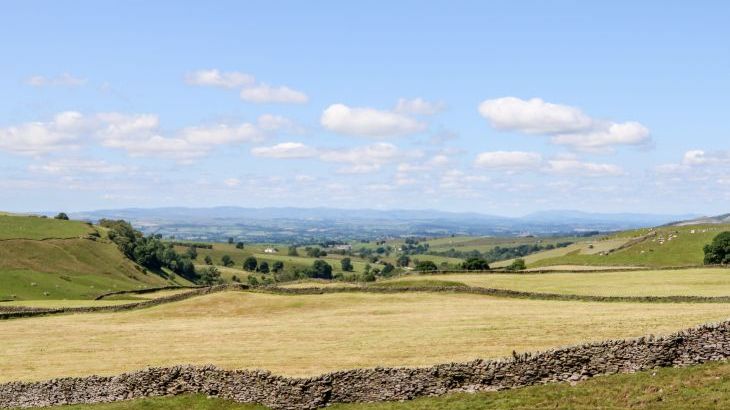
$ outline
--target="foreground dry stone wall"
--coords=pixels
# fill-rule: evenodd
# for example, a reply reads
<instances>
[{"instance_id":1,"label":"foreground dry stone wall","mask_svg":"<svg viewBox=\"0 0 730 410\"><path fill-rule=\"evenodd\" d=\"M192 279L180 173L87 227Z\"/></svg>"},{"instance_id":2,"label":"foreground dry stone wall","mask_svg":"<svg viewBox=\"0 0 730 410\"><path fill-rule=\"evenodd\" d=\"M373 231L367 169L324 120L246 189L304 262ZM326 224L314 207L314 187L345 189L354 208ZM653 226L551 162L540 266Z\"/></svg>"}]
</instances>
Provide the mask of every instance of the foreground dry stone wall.
<instances>
[{"instance_id":1,"label":"foreground dry stone wall","mask_svg":"<svg viewBox=\"0 0 730 410\"><path fill-rule=\"evenodd\" d=\"M690 329L662 338L645 337L637 339L608 341L558 349L540 353L516 355L506 360L478 360L466 363L444 364L426 368L382 368L341 371L310 378L291 378L276 376L264 371L224 370L211 366L178 366L166 368L153 368L111 377L66 378L40 382L13 382L0 385L0 407L26 407L106 402L146 397L195 393L247 403L259 403L275 409L313 409L340 402L369 402L412 399L419 396L431 396L454 392L492 391L553 382L580 381L596 375L631 372L659 367L691 365L730 358L730 321Z\"/></svg>"}]
</instances>

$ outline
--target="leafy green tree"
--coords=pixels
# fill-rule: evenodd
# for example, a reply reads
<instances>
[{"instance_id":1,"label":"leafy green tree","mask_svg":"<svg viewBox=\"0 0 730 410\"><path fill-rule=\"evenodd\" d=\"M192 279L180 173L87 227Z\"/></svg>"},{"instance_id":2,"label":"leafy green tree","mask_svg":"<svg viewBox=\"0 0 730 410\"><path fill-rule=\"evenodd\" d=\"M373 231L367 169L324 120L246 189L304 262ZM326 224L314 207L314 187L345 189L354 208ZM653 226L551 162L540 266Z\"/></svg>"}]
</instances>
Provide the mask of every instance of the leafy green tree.
<instances>
[{"instance_id":1,"label":"leafy green tree","mask_svg":"<svg viewBox=\"0 0 730 410\"><path fill-rule=\"evenodd\" d=\"M704 263L708 265L725 265L730 263L730 232L722 232L716 236L710 244L704 246Z\"/></svg>"},{"instance_id":2,"label":"leafy green tree","mask_svg":"<svg viewBox=\"0 0 730 410\"><path fill-rule=\"evenodd\" d=\"M366 272L368 273L363 273L360 277L361 281L366 282L373 282L376 280L376 276L374 272Z\"/></svg>"},{"instance_id":3,"label":"leafy green tree","mask_svg":"<svg viewBox=\"0 0 730 410\"><path fill-rule=\"evenodd\" d=\"M208 265L213 265L213 261L210 255L206 255L204 259L205 264Z\"/></svg>"},{"instance_id":4,"label":"leafy green tree","mask_svg":"<svg viewBox=\"0 0 730 410\"><path fill-rule=\"evenodd\" d=\"M219 270L215 266L210 266L203 269L200 273L200 278L198 283L209 286L223 283Z\"/></svg>"},{"instance_id":5,"label":"leafy green tree","mask_svg":"<svg viewBox=\"0 0 730 410\"><path fill-rule=\"evenodd\" d=\"M480 258L470 258L463 262L461 268L465 270L469 270L482 271L490 269L488 262L484 259Z\"/></svg>"},{"instance_id":6,"label":"leafy green tree","mask_svg":"<svg viewBox=\"0 0 730 410\"><path fill-rule=\"evenodd\" d=\"M244 249L244 243L242 242L237 242L235 247L238 249Z\"/></svg>"},{"instance_id":7,"label":"leafy green tree","mask_svg":"<svg viewBox=\"0 0 730 410\"><path fill-rule=\"evenodd\" d=\"M401 255L397 258L396 262L397 266L402 267L408 267L411 261L410 257L407 255Z\"/></svg>"},{"instance_id":8,"label":"leafy green tree","mask_svg":"<svg viewBox=\"0 0 730 410\"><path fill-rule=\"evenodd\" d=\"M258 265L257 270L258 272L265 273L263 274L269 273L270 269L269 270L269 265L267 261L263 261Z\"/></svg>"},{"instance_id":9,"label":"leafy green tree","mask_svg":"<svg viewBox=\"0 0 730 410\"><path fill-rule=\"evenodd\" d=\"M249 275L247 279L248 284L252 286L258 286L259 284L259 283L256 277L252 275Z\"/></svg>"},{"instance_id":10,"label":"leafy green tree","mask_svg":"<svg viewBox=\"0 0 730 410\"><path fill-rule=\"evenodd\" d=\"M63 212L59 212L54 218L54 219L63 220L69 220L69 218L67 214Z\"/></svg>"},{"instance_id":11,"label":"leafy green tree","mask_svg":"<svg viewBox=\"0 0 730 410\"><path fill-rule=\"evenodd\" d=\"M234 240L234 238L233 237L229 237L228 240L228 244L233 244Z\"/></svg>"},{"instance_id":12,"label":"leafy green tree","mask_svg":"<svg viewBox=\"0 0 730 410\"><path fill-rule=\"evenodd\" d=\"M395 268L391 263L386 263L384 267L382 268L381 275L385 277L389 277L393 275Z\"/></svg>"},{"instance_id":13,"label":"leafy green tree","mask_svg":"<svg viewBox=\"0 0 730 410\"><path fill-rule=\"evenodd\" d=\"M275 261L272 265L272 269L271 269L274 273L278 273L283 271L284 269L284 263L281 261Z\"/></svg>"},{"instance_id":14,"label":"leafy green tree","mask_svg":"<svg viewBox=\"0 0 730 410\"><path fill-rule=\"evenodd\" d=\"M426 261L420 261L416 264L415 269L416 270L421 272L434 271L438 270L437 266L434 262L429 260L424 260Z\"/></svg>"},{"instance_id":15,"label":"leafy green tree","mask_svg":"<svg viewBox=\"0 0 730 410\"><path fill-rule=\"evenodd\" d=\"M288 253L287 251L288 256L299 256L299 254L296 246L289 246L288 249Z\"/></svg>"},{"instance_id":16,"label":"leafy green tree","mask_svg":"<svg viewBox=\"0 0 730 410\"><path fill-rule=\"evenodd\" d=\"M228 267L235 265L235 263L230 256L226 254L227 255L223 255L221 259L221 264L222 262L223 266Z\"/></svg>"},{"instance_id":17,"label":"leafy green tree","mask_svg":"<svg viewBox=\"0 0 730 410\"><path fill-rule=\"evenodd\" d=\"M341 267L343 271L348 272L352 272L354 269L354 267L349 256L345 258L341 259Z\"/></svg>"},{"instance_id":18,"label":"leafy green tree","mask_svg":"<svg viewBox=\"0 0 730 410\"><path fill-rule=\"evenodd\" d=\"M248 256L244 261L243 264L243 269L252 272L256 271L257 265L258 267L258 262L256 258L252 256Z\"/></svg>"},{"instance_id":19,"label":"leafy green tree","mask_svg":"<svg viewBox=\"0 0 730 410\"><path fill-rule=\"evenodd\" d=\"M309 270L310 275L308 276L315 278L328 279L332 279L332 267L324 260L319 259L315 260L312 266Z\"/></svg>"},{"instance_id":20,"label":"leafy green tree","mask_svg":"<svg viewBox=\"0 0 730 410\"><path fill-rule=\"evenodd\" d=\"M197 259L198 254L195 246L191 246L187 249L186 253L189 258L193 260Z\"/></svg>"}]
</instances>

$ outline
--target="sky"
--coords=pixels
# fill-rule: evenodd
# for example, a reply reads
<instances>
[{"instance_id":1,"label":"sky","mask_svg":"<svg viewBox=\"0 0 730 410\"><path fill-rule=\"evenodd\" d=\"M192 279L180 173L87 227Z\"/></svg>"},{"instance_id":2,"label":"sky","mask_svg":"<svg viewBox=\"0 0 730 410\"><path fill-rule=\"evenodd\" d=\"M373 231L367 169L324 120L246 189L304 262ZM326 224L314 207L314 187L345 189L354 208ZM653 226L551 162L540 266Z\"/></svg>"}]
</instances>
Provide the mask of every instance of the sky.
<instances>
[{"instance_id":1,"label":"sky","mask_svg":"<svg viewBox=\"0 0 730 410\"><path fill-rule=\"evenodd\" d=\"M511 216L552 209L574 209L593 212L623 212L715 214L730 212L730 24L730 3L723 1L489 1L373 1L369 2L199 1L30 1L4 1L0 7L0 209L7 211L87 210L132 207L193 206L278 206L466 211Z\"/></svg>"}]
</instances>

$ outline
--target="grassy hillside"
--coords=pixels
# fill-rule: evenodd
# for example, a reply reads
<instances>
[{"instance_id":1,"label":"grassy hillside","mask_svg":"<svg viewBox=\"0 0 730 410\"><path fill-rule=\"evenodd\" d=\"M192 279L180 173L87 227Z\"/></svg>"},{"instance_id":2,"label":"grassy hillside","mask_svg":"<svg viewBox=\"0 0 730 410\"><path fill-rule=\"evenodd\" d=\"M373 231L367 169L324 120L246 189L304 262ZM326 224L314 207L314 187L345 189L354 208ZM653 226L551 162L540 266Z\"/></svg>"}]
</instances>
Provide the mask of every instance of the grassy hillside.
<instances>
[{"instance_id":1,"label":"grassy hillside","mask_svg":"<svg viewBox=\"0 0 730 410\"><path fill-rule=\"evenodd\" d=\"M525 258L528 263L528 267L542 267L558 265L619 266L665 267L680 266L702 266L704 256L703 247L710 242L719 233L730 230L730 225L701 225L699 226L663 227L622 232L605 239L597 241L586 241L561 250L561 255L554 252L541 252Z\"/></svg>"},{"instance_id":2,"label":"grassy hillside","mask_svg":"<svg viewBox=\"0 0 730 410\"><path fill-rule=\"evenodd\" d=\"M505 274L460 274L438 275L411 275L398 277L391 280L377 282L378 285L396 284L417 286L425 281L446 281L460 283L470 286L506 289L534 292L605 296L730 296L730 269L712 268L697 268L695 269L661 270L646 270L622 272L560 273L534 274L527 273Z\"/></svg>"},{"instance_id":3,"label":"grassy hillside","mask_svg":"<svg viewBox=\"0 0 730 410\"><path fill-rule=\"evenodd\" d=\"M77 238L91 233L95 231L93 227L83 222L77 221L68 221L28 216L22 216L4 215L0 214L0 240L13 239L29 239L38 240L52 238Z\"/></svg>"},{"instance_id":4,"label":"grassy hillside","mask_svg":"<svg viewBox=\"0 0 730 410\"><path fill-rule=\"evenodd\" d=\"M505 391L470 394L466 393L451 394L440 397L419 398L413 401L359 404L338 404L328 407L334 410L439 410L444 409L463 410L550 409L674 409L682 408L707 409L730 408L730 364L723 362L683 368L665 368L630 374L621 374L595 378L575 385L565 384L550 384ZM52 407L61 410L180 410L184 409L203 410L259 410L265 407L247 404L240 404L198 395L156 398L105 404Z\"/></svg>"},{"instance_id":5,"label":"grassy hillside","mask_svg":"<svg viewBox=\"0 0 730 410\"><path fill-rule=\"evenodd\" d=\"M152 366L211 363L226 368L264 368L277 373L302 376L349 368L383 366L418 366L446 362L509 356L512 351L532 351L589 341L666 333L702 323L730 318L730 304L659 304L544 301L496 298L478 295L413 293L407 294L337 294L290 296L241 292L227 292L208 295L137 311L40 317L3 322L0 368L0 381L41 379L94 374L106 375Z\"/></svg>"},{"instance_id":6,"label":"grassy hillside","mask_svg":"<svg viewBox=\"0 0 730 410\"><path fill-rule=\"evenodd\" d=\"M0 219L0 236L4 238L0 243L0 300L88 299L109 291L167 285L171 283L157 274L144 272L122 254L115 244L100 238L95 240L80 238L96 232L96 228L82 222L47 219L32 217L2 215Z\"/></svg>"}]
</instances>

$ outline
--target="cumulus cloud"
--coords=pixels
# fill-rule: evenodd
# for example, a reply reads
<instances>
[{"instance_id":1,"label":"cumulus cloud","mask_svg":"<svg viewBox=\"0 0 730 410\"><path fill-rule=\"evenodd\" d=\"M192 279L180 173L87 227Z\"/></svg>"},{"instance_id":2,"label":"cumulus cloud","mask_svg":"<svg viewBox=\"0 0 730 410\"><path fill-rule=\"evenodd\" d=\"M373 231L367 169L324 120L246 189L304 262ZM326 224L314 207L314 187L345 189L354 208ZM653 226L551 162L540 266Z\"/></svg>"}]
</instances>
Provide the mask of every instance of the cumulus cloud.
<instances>
[{"instance_id":1,"label":"cumulus cloud","mask_svg":"<svg viewBox=\"0 0 730 410\"><path fill-rule=\"evenodd\" d=\"M238 179L236 178L228 178L223 181L224 185L228 186L229 187L235 187L240 185L241 183L242 182Z\"/></svg>"},{"instance_id":2,"label":"cumulus cloud","mask_svg":"<svg viewBox=\"0 0 730 410\"><path fill-rule=\"evenodd\" d=\"M284 142L272 146L264 147L256 147L251 150L252 155L262 157L285 159L310 158L318 155L318 150L298 142Z\"/></svg>"},{"instance_id":3,"label":"cumulus cloud","mask_svg":"<svg viewBox=\"0 0 730 410\"><path fill-rule=\"evenodd\" d=\"M258 123L224 124L212 124L188 127L174 132L161 132L159 117L153 114L101 113L90 115L70 111L57 114L51 121L27 123L0 129L0 150L16 154L39 155L78 147L85 143L97 141L105 147L125 150L130 156L154 156L186 161L206 155L214 147L220 145L261 142L273 132L288 124L285 118L266 115L260 117Z\"/></svg>"},{"instance_id":4,"label":"cumulus cloud","mask_svg":"<svg viewBox=\"0 0 730 410\"><path fill-rule=\"evenodd\" d=\"M596 152L610 151L615 145L639 145L648 143L650 139L649 129L637 122L629 122L619 123L591 118L576 107L550 103L538 98L524 100L514 97L505 97L483 101L478 108L480 114L489 121L492 126L499 130L521 132L527 134L550 136L553 144L566 145L578 150Z\"/></svg>"},{"instance_id":5,"label":"cumulus cloud","mask_svg":"<svg viewBox=\"0 0 730 410\"><path fill-rule=\"evenodd\" d=\"M284 86L273 87L266 84L261 84L254 86L245 88L240 92L240 96L243 100L256 103L283 103L302 104L308 102L308 96L303 92Z\"/></svg>"},{"instance_id":6,"label":"cumulus cloud","mask_svg":"<svg viewBox=\"0 0 730 410\"><path fill-rule=\"evenodd\" d=\"M400 98L398 101L394 110L396 113L422 115L434 115L442 111L446 108L444 103L440 102L432 102L419 98L410 99Z\"/></svg>"},{"instance_id":7,"label":"cumulus cloud","mask_svg":"<svg viewBox=\"0 0 730 410\"><path fill-rule=\"evenodd\" d=\"M682 165L692 166L716 165L721 164L730 164L730 152L724 151L707 152L703 150L690 150L685 153L682 160Z\"/></svg>"},{"instance_id":8,"label":"cumulus cloud","mask_svg":"<svg viewBox=\"0 0 730 410\"><path fill-rule=\"evenodd\" d=\"M5 128L0 128L0 149L11 153L25 155L38 155L60 150L77 147L80 137L79 133L84 129L84 118L82 114L72 111L58 113L50 122L30 122Z\"/></svg>"},{"instance_id":9,"label":"cumulus cloud","mask_svg":"<svg viewBox=\"0 0 730 410\"><path fill-rule=\"evenodd\" d=\"M70 87L77 87L85 85L87 81L85 78L77 77L68 73L64 73L60 75L47 77L48 76L36 75L32 76L26 79L26 84L35 87L57 86Z\"/></svg>"},{"instance_id":10,"label":"cumulus cloud","mask_svg":"<svg viewBox=\"0 0 730 410\"><path fill-rule=\"evenodd\" d=\"M234 71L228 72L222 72L217 69L206 69L192 72L187 74L185 78L186 83L191 85L220 87L230 89L241 89L240 94L240 98L246 101L256 103L287 103L300 104L307 103L309 99L307 95L303 92L286 86L271 86L265 83L257 82L254 76L246 73Z\"/></svg>"},{"instance_id":11,"label":"cumulus cloud","mask_svg":"<svg viewBox=\"0 0 730 410\"><path fill-rule=\"evenodd\" d=\"M237 88L255 83L255 77L249 74L235 71L229 72L222 72L216 69L206 69L188 73L185 78L186 82L191 85L206 86L212 86L226 88Z\"/></svg>"},{"instance_id":12,"label":"cumulus cloud","mask_svg":"<svg viewBox=\"0 0 730 410\"><path fill-rule=\"evenodd\" d=\"M397 137L417 133L425 130L428 125L408 116L399 113L368 108L355 108L342 104L333 104L323 111L320 121L322 126L334 132L347 135L376 138Z\"/></svg>"},{"instance_id":13,"label":"cumulus cloud","mask_svg":"<svg viewBox=\"0 0 730 410\"><path fill-rule=\"evenodd\" d=\"M542 157L539 153L518 151L495 151L491 152L485 152L478 154L474 165L481 168L493 169L512 170L525 170L539 168L542 162Z\"/></svg>"}]
</instances>

